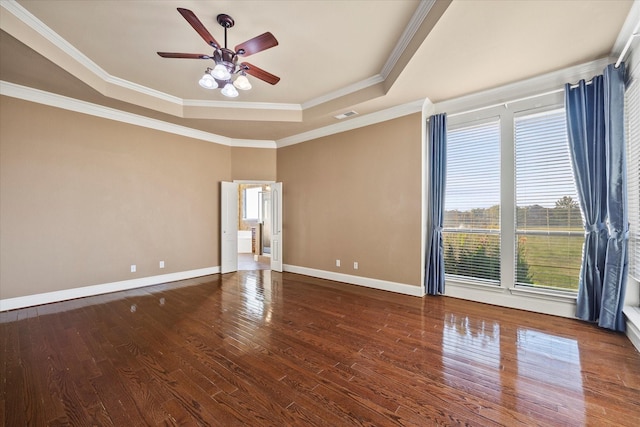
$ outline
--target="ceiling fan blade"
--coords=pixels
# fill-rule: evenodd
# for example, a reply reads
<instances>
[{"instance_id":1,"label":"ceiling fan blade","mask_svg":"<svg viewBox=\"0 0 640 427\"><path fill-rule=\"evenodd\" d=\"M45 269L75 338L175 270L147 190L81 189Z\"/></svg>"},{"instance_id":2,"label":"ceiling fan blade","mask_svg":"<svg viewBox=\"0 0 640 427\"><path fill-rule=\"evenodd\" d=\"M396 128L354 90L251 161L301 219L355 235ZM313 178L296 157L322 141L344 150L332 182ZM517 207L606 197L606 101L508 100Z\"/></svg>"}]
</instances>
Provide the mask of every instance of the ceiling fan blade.
<instances>
[{"instance_id":1,"label":"ceiling fan blade","mask_svg":"<svg viewBox=\"0 0 640 427\"><path fill-rule=\"evenodd\" d=\"M160 52L157 52L158 55L164 58L175 58L198 59L212 59L212 57L208 55L201 54L183 53Z\"/></svg>"},{"instance_id":2,"label":"ceiling fan blade","mask_svg":"<svg viewBox=\"0 0 640 427\"><path fill-rule=\"evenodd\" d=\"M269 32L267 32L262 34L244 42L236 46L235 50L238 55L247 56L251 55L270 48L278 45L278 42L274 36Z\"/></svg>"},{"instance_id":3,"label":"ceiling fan blade","mask_svg":"<svg viewBox=\"0 0 640 427\"><path fill-rule=\"evenodd\" d=\"M200 36L211 46L215 48L221 47L217 41L216 41L210 33L204 26L194 13L190 10L182 8L176 8L179 12L189 23Z\"/></svg>"},{"instance_id":4,"label":"ceiling fan blade","mask_svg":"<svg viewBox=\"0 0 640 427\"><path fill-rule=\"evenodd\" d=\"M245 70L246 73L266 82L272 85L274 85L280 81L280 78L276 76L249 63L240 63L241 67Z\"/></svg>"}]
</instances>

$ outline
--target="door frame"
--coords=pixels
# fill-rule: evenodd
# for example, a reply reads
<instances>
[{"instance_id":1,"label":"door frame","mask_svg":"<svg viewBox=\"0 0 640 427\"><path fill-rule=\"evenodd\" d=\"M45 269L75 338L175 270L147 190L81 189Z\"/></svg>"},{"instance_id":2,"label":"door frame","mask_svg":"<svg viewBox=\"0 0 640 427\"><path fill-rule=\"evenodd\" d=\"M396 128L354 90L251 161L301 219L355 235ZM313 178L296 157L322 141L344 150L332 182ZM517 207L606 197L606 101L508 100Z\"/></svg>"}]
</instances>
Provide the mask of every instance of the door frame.
<instances>
[{"instance_id":1,"label":"door frame","mask_svg":"<svg viewBox=\"0 0 640 427\"><path fill-rule=\"evenodd\" d=\"M220 247L221 273L237 271L237 244L234 246L235 250L234 254L226 253L232 245L221 244L224 237L221 230L220 237ZM235 180L231 181L220 181L223 182L230 182L238 186L242 184L253 184L272 185L278 182L274 180ZM235 258L235 269L228 271L223 271L222 268L223 260L228 259L230 257ZM220 198L220 209L221 215L224 209L230 209L226 206L226 202L223 198L222 191L221 189ZM235 212L239 212L240 202L239 197L235 207ZM235 225L235 234L237 237L237 233L239 226L239 220ZM220 229L222 230L223 226L222 221L222 216L221 216ZM233 233L234 230L227 230L228 233ZM280 243L280 249L282 249L282 243ZM276 271L282 271L281 269Z\"/></svg>"}]
</instances>

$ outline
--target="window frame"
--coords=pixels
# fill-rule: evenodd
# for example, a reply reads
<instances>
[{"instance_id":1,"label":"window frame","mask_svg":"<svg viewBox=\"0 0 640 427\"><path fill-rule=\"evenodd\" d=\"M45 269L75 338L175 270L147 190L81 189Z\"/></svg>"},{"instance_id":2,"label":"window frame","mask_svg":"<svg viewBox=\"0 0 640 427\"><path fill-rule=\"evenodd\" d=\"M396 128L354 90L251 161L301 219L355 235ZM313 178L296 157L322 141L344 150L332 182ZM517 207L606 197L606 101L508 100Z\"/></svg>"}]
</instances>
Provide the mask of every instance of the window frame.
<instances>
[{"instance_id":1,"label":"window frame","mask_svg":"<svg viewBox=\"0 0 640 427\"><path fill-rule=\"evenodd\" d=\"M516 146L515 123L516 119L528 116L547 113L560 110L564 112L566 121L566 108L563 101L562 103L554 103L523 110L514 111L512 118L514 126L513 133L514 161L513 165L514 171L513 179L514 183L513 200L514 219L513 223L515 236L513 242L516 254L513 258L513 265L514 269L513 284L514 289L524 291L544 292L553 295L564 296L573 298L577 296L578 289L574 290L540 286L532 284L521 283L517 282L517 271L516 267L517 261L517 246L518 236L535 235L540 236L551 235L571 237L580 236L584 238L584 227L579 231L555 231L531 230L519 232L517 228L517 201L516 172Z\"/></svg>"},{"instance_id":2,"label":"window frame","mask_svg":"<svg viewBox=\"0 0 640 427\"><path fill-rule=\"evenodd\" d=\"M631 80L625 90L625 132L627 157L628 197L628 216L630 224L628 245L629 249L629 278L632 278L640 282L640 219L640 171L640 141L636 140L632 147L632 136L637 138L640 131L640 76L632 75ZM635 115L635 117L631 117L630 112L632 101ZM636 167L636 172L632 171ZM630 98L634 95L634 99Z\"/></svg>"},{"instance_id":3,"label":"window frame","mask_svg":"<svg viewBox=\"0 0 640 427\"><path fill-rule=\"evenodd\" d=\"M500 281L498 285L488 285L478 280L466 280L455 277L446 277L447 284L464 288L500 292L519 297L532 297L554 301L575 301L578 292L523 286L517 286L516 281L516 200L515 177L515 130L514 119L516 115L524 115L556 109L564 108L564 90L559 89L550 92L535 94L526 98L508 103L497 104L472 110L448 113L448 126L453 129L467 125L480 124L498 117L500 124L501 175L500 192L500 254L501 266Z\"/></svg>"},{"instance_id":4,"label":"window frame","mask_svg":"<svg viewBox=\"0 0 640 427\"><path fill-rule=\"evenodd\" d=\"M501 219L502 211L501 196L499 202L500 209L498 222L499 229L483 229L475 228L471 229L443 228L443 233L466 234L478 234L499 235L500 269L501 272L499 280L484 279L475 277L447 274L445 269L446 279L462 283L473 284L495 288L500 287L502 280L502 242L501 237L502 223ZM480 118L474 118L469 121L461 121L453 120L453 123L449 122L447 132L471 127L480 126L491 123L497 123L499 132L500 163L502 156L502 144L501 117L495 114ZM501 168L499 174L500 188L503 177ZM449 151L447 151L447 160L448 162ZM446 197L446 189L445 191L445 199Z\"/></svg>"}]
</instances>

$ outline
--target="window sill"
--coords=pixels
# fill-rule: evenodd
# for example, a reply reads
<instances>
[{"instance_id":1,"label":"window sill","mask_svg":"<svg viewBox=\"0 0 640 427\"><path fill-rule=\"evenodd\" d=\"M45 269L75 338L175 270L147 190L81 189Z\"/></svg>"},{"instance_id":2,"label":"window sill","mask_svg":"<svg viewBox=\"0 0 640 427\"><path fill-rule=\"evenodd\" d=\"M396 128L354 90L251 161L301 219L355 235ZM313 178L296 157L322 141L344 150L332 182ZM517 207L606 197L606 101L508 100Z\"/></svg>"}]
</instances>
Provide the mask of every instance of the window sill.
<instances>
[{"instance_id":1,"label":"window sill","mask_svg":"<svg viewBox=\"0 0 640 427\"><path fill-rule=\"evenodd\" d=\"M499 293L508 293L515 296L519 296L546 299L548 300L566 302L575 302L577 297L576 293L523 287L509 288L498 285L500 284L484 283L479 281L465 280L457 277L446 279L446 284L458 287L463 287Z\"/></svg>"},{"instance_id":2,"label":"window sill","mask_svg":"<svg viewBox=\"0 0 640 427\"><path fill-rule=\"evenodd\" d=\"M500 293L504 293L506 290L506 288L502 287L497 283L492 283L476 281L462 279L459 277L451 277L449 278L445 278L445 287L449 284L453 286L457 286L478 289Z\"/></svg>"},{"instance_id":3,"label":"window sill","mask_svg":"<svg viewBox=\"0 0 640 427\"><path fill-rule=\"evenodd\" d=\"M633 324L640 329L640 307L628 306L623 307L623 312L627 319Z\"/></svg>"},{"instance_id":4,"label":"window sill","mask_svg":"<svg viewBox=\"0 0 640 427\"><path fill-rule=\"evenodd\" d=\"M626 334L629 339L638 351L640 351L640 307L636 306L626 306L623 308L623 312L627 320L626 324L627 328Z\"/></svg>"},{"instance_id":5,"label":"window sill","mask_svg":"<svg viewBox=\"0 0 640 427\"><path fill-rule=\"evenodd\" d=\"M511 294L517 296L524 296L549 300L558 301L570 301L575 302L577 298L576 293L549 290L543 289L539 289L518 287L509 289Z\"/></svg>"}]
</instances>

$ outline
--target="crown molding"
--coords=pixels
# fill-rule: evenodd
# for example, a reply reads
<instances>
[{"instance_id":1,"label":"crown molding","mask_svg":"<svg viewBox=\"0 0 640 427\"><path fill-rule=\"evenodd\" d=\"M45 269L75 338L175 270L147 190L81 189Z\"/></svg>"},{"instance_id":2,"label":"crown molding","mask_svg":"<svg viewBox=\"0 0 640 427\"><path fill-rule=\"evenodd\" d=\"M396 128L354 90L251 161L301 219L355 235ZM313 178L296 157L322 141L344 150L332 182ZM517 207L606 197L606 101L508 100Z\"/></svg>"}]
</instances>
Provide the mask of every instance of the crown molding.
<instances>
[{"instance_id":1,"label":"crown molding","mask_svg":"<svg viewBox=\"0 0 640 427\"><path fill-rule=\"evenodd\" d=\"M623 50L626 43L633 33L634 30L640 21L640 1L634 0L632 4L631 8L614 44L611 53L611 57L615 56L616 60Z\"/></svg>"},{"instance_id":2,"label":"crown molding","mask_svg":"<svg viewBox=\"0 0 640 427\"><path fill-rule=\"evenodd\" d=\"M181 100L181 104L186 107L224 108L229 108L242 109L265 110L296 111L302 111L302 107L298 104L277 103L257 102L217 101L207 100L188 99L184 100Z\"/></svg>"},{"instance_id":3,"label":"crown molding","mask_svg":"<svg viewBox=\"0 0 640 427\"><path fill-rule=\"evenodd\" d=\"M361 90L385 81L393 69L411 41L414 37L436 1L437 0L421 0L413 14L403 33L388 58L380 72L380 73L361 81L355 83L302 103L302 109L305 110L351 94Z\"/></svg>"},{"instance_id":4,"label":"crown molding","mask_svg":"<svg viewBox=\"0 0 640 427\"><path fill-rule=\"evenodd\" d=\"M182 107L184 105L182 98L165 93L130 81L128 80L113 76L104 71L107 77L103 77L106 83L138 93Z\"/></svg>"},{"instance_id":5,"label":"crown molding","mask_svg":"<svg viewBox=\"0 0 640 427\"><path fill-rule=\"evenodd\" d=\"M380 73L383 80L387 78L411 40L412 40L433 6L437 0L421 0L413 15L391 54L384 65Z\"/></svg>"},{"instance_id":6,"label":"crown molding","mask_svg":"<svg viewBox=\"0 0 640 427\"><path fill-rule=\"evenodd\" d=\"M52 44L66 57L81 67L97 79L81 79L87 84L106 96L111 96L121 100L185 118L189 117L185 107L202 107L214 110L221 109L227 111L231 109L256 110L254 119L260 120L260 112L265 110L287 112L292 114L275 118L286 121L300 121L302 108L299 104L238 102L228 101L187 100L111 75L14 0L1 0L0 5L9 14L0 14L1 28L16 36L15 31L21 32L17 28L15 19L35 33L42 39ZM164 108L154 107L147 100L159 100L166 104ZM122 88L130 94L123 97ZM146 99L148 102L139 102Z\"/></svg>"},{"instance_id":7,"label":"crown molding","mask_svg":"<svg viewBox=\"0 0 640 427\"><path fill-rule=\"evenodd\" d=\"M437 0L421 0L408 25L382 69L381 73L300 104L274 103L257 103L184 99L111 75L14 0L1 0L0 6L41 37L54 45L67 57L106 84L96 88L96 81L84 81L105 96L114 96L123 101L135 103L144 107L186 118L202 118L201 116L191 117L191 111L187 111L185 107L229 110L238 109L256 111L256 120L260 120L259 112L265 110L291 112L287 117L273 118L288 121L301 121L301 116L296 113L351 94L384 81L402 54ZM165 103L163 108L153 107L149 100L158 100ZM3 18L1 26L4 30L8 18L1 14ZM208 118L212 114L200 113ZM130 95L123 94L122 89L126 90Z\"/></svg>"},{"instance_id":8,"label":"crown molding","mask_svg":"<svg viewBox=\"0 0 640 427\"><path fill-rule=\"evenodd\" d=\"M302 111L348 95L358 91L369 87L384 81L382 75L378 74L367 79L355 83L305 102L301 105Z\"/></svg>"},{"instance_id":9,"label":"crown molding","mask_svg":"<svg viewBox=\"0 0 640 427\"><path fill-rule=\"evenodd\" d=\"M606 66L616 60L609 57L606 57L587 63L555 71L520 81L464 96L436 103L434 113L441 113L446 112L450 114L485 108L488 103L503 104L513 102L513 100L537 95L549 91L562 90L565 83L576 82L583 79L590 80L594 75L601 74Z\"/></svg>"},{"instance_id":10,"label":"crown molding","mask_svg":"<svg viewBox=\"0 0 640 427\"><path fill-rule=\"evenodd\" d=\"M356 117L344 122L337 123L288 137L276 140L276 144L278 148L289 146L326 136L351 130L390 120L414 113L421 112L424 104L430 101L426 98L415 101L365 115Z\"/></svg>"},{"instance_id":11,"label":"crown molding","mask_svg":"<svg viewBox=\"0 0 640 427\"><path fill-rule=\"evenodd\" d=\"M0 6L36 32L41 36L52 43L66 54L82 65L96 75L106 81L110 76L107 72L100 67L49 27L14 0L1 0Z\"/></svg>"},{"instance_id":12,"label":"crown molding","mask_svg":"<svg viewBox=\"0 0 640 427\"><path fill-rule=\"evenodd\" d=\"M79 100L3 81L0 81L0 94L6 96L76 112L102 118L130 124L214 143L234 147L269 148L276 148L275 141L267 140L255 140L235 139L178 125L158 120Z\"/></svg>"},{"instance_id":13,"label":"crown molding","mask_svg":"<svg viewBox=\"0 0 640 427\"><path fill-rule=\"evenodd\" d=\"M424 105L431 104L428 99L423 99L366 115L360 116L350 120L310 131L275 141L269 140L236 139L194 129L99 105L32 88L27 87L4 81L0 81L0 95L6 96L89 115L157 130L232 147L255 148L265 148L274 149L303 142L321 137L354 129L382 122L410 114L422 111Z\"/></svg>"}]
</instances>

